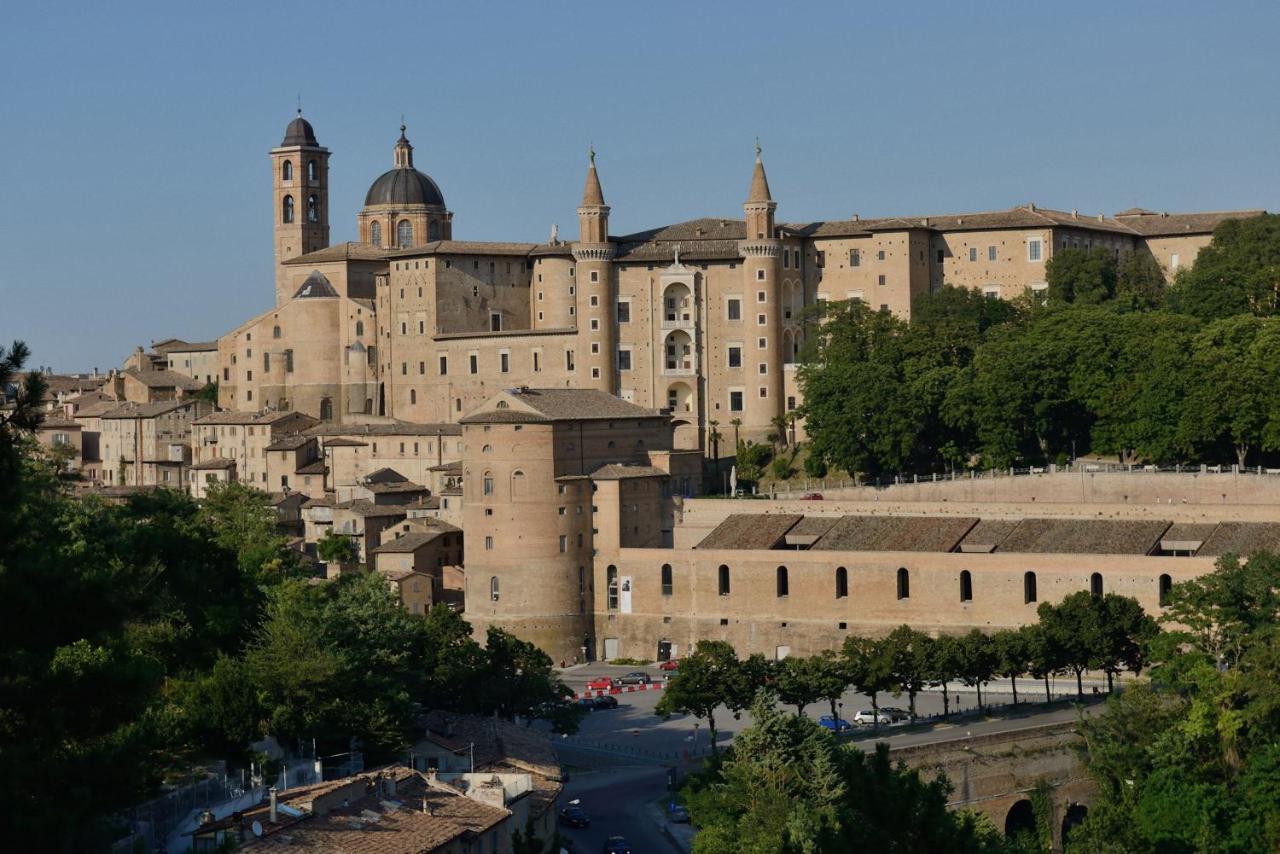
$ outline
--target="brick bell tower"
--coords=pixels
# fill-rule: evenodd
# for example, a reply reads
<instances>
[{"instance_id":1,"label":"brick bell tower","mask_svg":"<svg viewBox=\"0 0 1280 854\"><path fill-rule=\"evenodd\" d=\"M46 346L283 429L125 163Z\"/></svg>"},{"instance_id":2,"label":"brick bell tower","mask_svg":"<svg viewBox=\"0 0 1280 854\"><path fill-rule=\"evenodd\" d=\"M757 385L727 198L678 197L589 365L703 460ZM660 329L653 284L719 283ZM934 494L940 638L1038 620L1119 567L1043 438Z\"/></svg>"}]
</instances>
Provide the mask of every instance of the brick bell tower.
<instances>
[{"instance_id":1,"label":"brick bell tower","mask_svg":"<svg viewBox=\"0 0 1280 854\"><path fill-rule=\"evenodd\" d=\"M292 296L292 287L285 261L329 246L330 234L329 229L328 170L329 150L319 145L312 127L298 108L296 117L288 124L282 144L270 151L273 173L273 210L276 283L276 306L281 305Z\"/></svg>"},{"instance_id":2,"label":"brick bell tower","mask_svg":"<svg viewBox=\"0 0 1280 854\"><path fill-rule=\"evenodd\" d=\"M579 239L572 249L575 262L577 338L575 361L576 387L598 389L613 394L617 393L616 363L617 337L612 261L615 250L608 237L608 220L610 209L605 202L595 163L595 152L591 148L582 202L577 210L579 222Z\"/></svg>"},{"instance_id":3,"label":"brick bell tower","mask_svg":"<svg viewBox=\"0 0 1280 854\"><path fill-rule=\"evenodd\" d=\"M769 432L772 418L782 411L782 368L780 255L782 242L775 236L775 203L772 199L761 157L761 149L757 141L755 162L747 201L744 205L746 236L737 246L743 263L744 310L766 319L762 326L754 315L749 326L753 333L744 344L746 375L752 383L744 389L743 423L748 436L759 439Z\"/></svg>"}]
</instances>

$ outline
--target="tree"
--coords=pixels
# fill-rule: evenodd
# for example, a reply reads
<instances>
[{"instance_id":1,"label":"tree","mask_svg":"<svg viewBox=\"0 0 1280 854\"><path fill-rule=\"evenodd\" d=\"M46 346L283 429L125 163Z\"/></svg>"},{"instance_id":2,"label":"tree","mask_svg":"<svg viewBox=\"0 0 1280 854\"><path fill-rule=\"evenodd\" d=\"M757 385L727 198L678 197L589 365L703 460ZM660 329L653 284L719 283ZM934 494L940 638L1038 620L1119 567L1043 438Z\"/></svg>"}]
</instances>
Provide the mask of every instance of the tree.
<instances>
[{"instance_id":1,"label":"tree","mask_svg":"<svg viewBox=\"0 0 1280 854\"><path fill-rule=\"evenodd\" d=\"M739 482L754 483L763 478L765 466L769 463L772 453L770 446L747 441L738 446L736 458L736 474Z\"/></svg>"},{"instance_id":2,"label":"tree","mask_svg":"<svg viewBox=\"0 0 1280 854\"><path fill-rule=\"evenodd\" d=\"M910 716L913 721L916 716L915 704L916 696L928 682L933 670L933 639L904 624L893 630L883 641L889 658L896 687L908 695Z\"/></svg>"},{"instance_id":3,"label":"tree","mask_svg":"<svg viewBox=\"0 0 1280 854\"><path fill-rule=\"evenodd\" d=\"M1014 705L1018 703L1016 678L1029 672L1033 656L1031 646L1027 635L1018 629L1005 629L997 632L990 637L996 654L996 674L1010 679Z\"/></svg>"},{"instance_id":4,"label":"tree","mask_svg":"<svg viewBox=\"0 0 1280 854\"><path fill-rule=\"evenodd\" d=\"M1117 275L1117 263L1114 255L1106 249L1089 249L1069 248L1057 251L1046 263L1045 272L1048 288L1048 298L1051 305L1072 304L1099 304L1110 300L1116 295Z\"/></svg>"},{"instance_id":5,"label":"tree","mask_svg":"<svg viewBox=\"0 0 1280 854\"><path fill-rule=\"evenodd\" d=\"M731 644L723 641L700 641L691 654L681 661L680 667L669 681L655 709L655 713L667 720L674 714L691 714L698 719L706 719L713 755L718 753L717 730L714 712L730 698L743 696L743 682L741 665Z\"/></svg>"},{"instance_id":6,"label":"tree","mask_svg":"<svg viewBox=\"0 0 1280 854\"><path fill-rule=\"evenodd\" d=\"M1147 663L1146 648L1158 630L1156 623L1133 598L1109 593L1103 596L1099 604L1102 612L1100 616L1102 645L1097 652L1094 666L1106 672L1109 694L1114 689L1113 677L1126 669L1138 675Z\"/></svg>"},{"instance_id":7,"label":"tree","mask_svg":"<svg viewBox=\"0 0 1280 854\"><path fill-rule=\"evenodd\" d=\"M209 485L199 511L203 520L214 533L216 542L236 555L241 570L256 583L263 584L299 574L299 562L296 554L287 547L287 539L279 531L279 517L267 493L238 482L216 482Z\"/></svg>"},{"instance_id":8,"label":"tree","mask_svg":"<svg viewBox=\"0 0 1280 854\"><path fill-rule=\"evenodd\" d=\"M815 685L819 698L827 701L833 718L838 717L838 705L841 698L852 682L848 661L845 657L832 650L825 650L822 654L811 659L815 674Z\"/></svg>"},{"instance_id":9,"label":"tree","mask_svg":"<svg viewBox=\"0 0 1280 854\"><path fill-rule=\"evenodd\" d=\"M1071 670L1076 675L1078 699L1083 700L1082 675L1098 658L1098 652L1104 646L1101 601L1086 590L1067 595L1059 604L1041 603L1037 609L1044 642L1052 648L1054 657L1061 662L1061 666Z\"/></svg>"},{"instance_id":10,"label":"tree","mask_svg":"<svg viewBox=\"0 0 1280 854\"><path fill-rule=\"evenodd\" d=\"M991 637L976 628L959 638L959 670L957 675L964 684L976 689L979 712L984 710L982 691L982 685L989 681L997 672L998 660Z\"/></svg>"},{"instance_id":11,"label":"tree","mask_svg":"<svg viewBox=\"0 0 1280 854\"><path fill-rule=\"evenodd\" d=\"M1118 265L1116 280L1116 303L1129 311L1144 311L1156 309L1163 305L1165 298L1165 275L1159 264L1149 252L1137 250L1123 253Z\"/></svg>"},{"instance_id":12,"label":"tree","mask_svg":"<svg viewBox=\"0 0 1280 854\"><path fill-rule=\"evenodd\" d=\"M1214 322L1202 330L1192 342L1190 366L1190 391L1183 410L1182 433L1186 442L1209 448L1225 444L1234 450L1238 465L1243 467L1250 452L1259 448L1274 448L1280 440L1280 424L1277 420L1277 381L1279 368L1271 360L1280 348L1280 325L1248 316L1238 316Z\"/></svg>"},{"instance_id":13,"label":"tree","mask_svg":"<svg viewBox=\"0 0 1280 854\"><path fill-rule=\"evenodd\" d=\"M1280 617L1280 558L1271 553L1257 553L1244 562L1235 556L1225 556L1219 560L1215 571L1174 585L1169 594L1168 606L1160 622L1166 626L1166 639L1176 644L1192 645L1228 669L1236 667L1253 641L1271 631Z\"/></svg>"},{"instance_id":14,"label":"tree","mask_svg":"<svg viewBox=\"0 0 1280 854\"><path fill-rule=\"evenodd\" d=\"M941 687L943 691L944 707L943 717L949 716L950 706L949 681L956 677L960 669L961 646L958 639L951 635L941 635L933 641L930 657L928 675L929 684Z\"/></svg>"},{"instance_id":15,"label":"tree","mask_svg":"<svg viewBox=\"0 0 1280 854\"><path fill-rule=\"evenodd\" d=\"M1272 214L1235 220L1225 220L1216 227L1211 243L1198 253L1193 267L1179 272L1170 297L1177 310L1210 320L1250 313L1264 318L1277 314L1280 283L1280 217Z\"/></svg>"},{"instance_id":16,"label":"tree","mask_svg":"<svg viewBox=\"0 0 1280 854\"><path fill-rule=\"evenodd\" d=\"M893 659L886 644L879 640L860 636L850 636L845 639L841 650L850 682L858 692L870 697L873 714L873 728L878 728L878 693L891 690L897 684L893 668Z\"/></svg>"},{"instance_id":17,"label":"tree","mask_svg":"<svg viewBox=\"0 0 1280 854\"><path fill-rule=\"evenodd\" d=\"M1054 644L1042 625L1036 623L1022 626L1018 631L1022 636L1028 652L1028 674L1043 681L1046 703L1053 701L1050 684L1050 677L1065 667L1060 651Z\"/></svg>"},{"instance_id":18,"label":"tree","mask_svg":"<svg viewBox=\"0 0 1280 854\"><path fill-rule=\"evenodd\" d=\"M14 341L8 350L0 346L0 403L8 402L12 407L0 410L0 507L12 507L19 478L19 458L17 448L20 439L29 438L43 418L41 405L47 390L46 380L39 372L27 372L18 383L18 377L30 356L30 351L24 342ZM9 388L17 388L11 400L5 400ZM8 533L0 527L0 541ZM5 514L0 514L0 525L3 525Z\"/></svg>"},{"instance_id":19,"label":"tree","mask_svg":"<svg viewBox=\"0 0 1280 854\"><path fill-rule=\"evenodd\" d=\"M838 742L809 719L780 712L769 693L763 691L752 707L753 724L742 731L722 763L713 761L704 773L691 775L682 793L699 832L694 841L694 854L734 854L738 852L923 851L992 852L1008 850L997 831L969 813L948 811L946 804L951 787L944 776L925 782L916 771L891 763L886 744L869 753Z\"/></svg>"},{"instance_id":20,"label":"tree","mask_svg":"<svg viewBox=\"0 0 1280 854\"><path fill-rule=\"evenodd\" d=\"M487 663L481 682L486 699L485 705L499 717L509 720L516 716L548 718L554 722L570 723L575 729L578 709L570 704L571 691L560 683L554 673L552 659L534 644L521 640L499 628L489 626L485 647Z\"/></svg>"},{"instance_id":21,"label":"tree","mask_svg":"<svg viewBox=\"0 0 1280 854\"><path fill-rule=\"evenodd\" d=\"M349 537L338 534L331 530L327 530L317 543L317 556L326 563L349 563L354 561L356 557L356 547Z\"/></svg>"},{"instance_id":22,"label":"tree","mask_svg":"<svg viewBox=\"0 0 1280 854\"><path fill-rule=\"evenodd\" d=\"M219 384L216 380L207 383L196 392L195 398L212 404L215 406L218 404Z\"/></svg>"},{"instance_id":23,"label":"tree","mask_svg":"<svg viewBox=\"0 0 1280 854\"><path fill-rule=\"evenodd\" d=\"M797 715L803 716L807 705L822 699L822 690L819 683L821 662L819 658L790 656L776 663L774 670L773 686L781 702L795 707Z\"/></svg>"}]
</instances>

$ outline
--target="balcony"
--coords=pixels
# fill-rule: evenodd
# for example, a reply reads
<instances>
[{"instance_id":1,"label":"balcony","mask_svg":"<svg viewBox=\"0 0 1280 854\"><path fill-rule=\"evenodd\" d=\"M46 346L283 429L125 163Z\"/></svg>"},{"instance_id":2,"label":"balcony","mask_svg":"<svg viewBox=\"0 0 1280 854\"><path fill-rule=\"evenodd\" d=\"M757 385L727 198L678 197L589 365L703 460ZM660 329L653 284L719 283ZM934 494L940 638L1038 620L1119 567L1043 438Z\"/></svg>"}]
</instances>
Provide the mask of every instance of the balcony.
<instances>
[{"instance_id":1,"label":"balcony","mask_svg":"<svg viewBox=\"0 0 1280 854\"><path fill-rule=\"evenodd\" d=\"M668 360L664 366L663 375L668 376L685 377L694 376L696 372L691 360L675 361Z\"/></svg>"},{"instance_id":2,"label":"balcony","mask_svg":"<svg viewBox=\"0 0 1280 854\"><path fill-rule=\"evenodd\" d=\"M661 329L665 330L676 329L692 329L696 326L692 311L683 311L681 312L666 312L661 322Z\"/></svg>"}]
</instances>

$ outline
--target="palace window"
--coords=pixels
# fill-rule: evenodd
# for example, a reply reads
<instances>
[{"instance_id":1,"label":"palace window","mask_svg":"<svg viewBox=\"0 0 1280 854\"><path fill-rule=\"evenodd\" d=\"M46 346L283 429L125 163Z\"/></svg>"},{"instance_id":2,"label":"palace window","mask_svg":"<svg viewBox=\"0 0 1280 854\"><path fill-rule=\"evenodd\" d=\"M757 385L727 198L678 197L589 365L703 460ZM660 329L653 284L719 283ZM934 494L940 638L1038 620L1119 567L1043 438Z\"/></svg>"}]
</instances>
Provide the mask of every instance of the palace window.
<instances>
[{"instance_id":1,"label":"palace window","mask_svg":"<svg viewBox=\"0 0 1280 854\"><path fill-rule=\"evenodd\" d=\"M307 167L308 179L309 181L313 182L318 180L318 169L316 161L313 159L308 161Z\"/></svg>"},{"instance_id":2,"label":"palace window","mask_svg":"<svg viewBox=\"0 0 1280 854\"><path fill-rule=\"evenodd\" d=\"M1037 582L1036 573L1032 571L1028 571L1024 573L1024 604L1030 604L1037 602Z\"/></svg>"},{"instance_id":3,"label":"palace window","mask_svg":"<svg viewBox=\"0 0 1280 854\"><path fill-rule=\"evenodd\" d=\"M720 597L730 595L730 571L728 565L720 565L718 569L718 588Z\"/></svg>"},{"instance_id":4,"label":"palace window","mask_svg":"<svg viewBox=\"0 0 1280 854\"><path fill-rule=\"evenodd\" d=\"M490 595L491 601L499 601L500 596L499 581L498 576L492 576L490 580Z\"/></svg>"},{"instance_id":5,"label":"palace window","mask_svg":"<svg viewBox=\"0 0 1280 854\"><path fill-rule=\"evenodd\" d=\"M909 573L906 568L899 568L897 571L897 598L901 600L909 598L910 594L910 584Z\"/></svg>"},{"instance_id":6,"label":"palace window","mask_svg":"<svg viewBox=\"0 0 1280 854\"><path fill-rule=\"evenodd\" d=\"M776 570L776 597L783 598L789 596L789 576L787 567L783 566L779 566Z\"/></svg>"},{"instance_id":7,"label":"palace window","mask_svg":"<svg viewBox=\"0 0 1280 854\"><path fill-rule=\"evenodd\" d=\"M294 222L294 201L292 195L286 195L283 200L282 205L282 220L285 224Z\"/></svg>"},{"instance_id":8,"label":"palace window","mask_svg":"<svg viewBox=\"0 0 1280 854\"><path fill-rule=\"evenodd\" d=\"M661 566L661 592L663 596L671 596L673 591L673 572L672 568L668 563Z\"/></svg>"},{"instance_id":9,"label":"palace window","mask_svg":"<svg viewBox=\"0 0 1280 854\"><path fill-rule=\"evenodd\" d=\"M399 221L397 228L397 240L398 246L404 248L411 247L413 243L413 231L411 222L405 218Z\"/></svg>"},{"instance_id":10,"label":"palace window","mask_svg":"<svg viewBox=\"0 0 1280 854\"><path fill-rule=\"evenodd\" d=\"M1103 596L1103 577L1101 573L1093 572L1090 577L1090 593L1095 597L1099 597Z\"/></svg>"},{"instance_id":11,"label":"palace window","mask_svg":"<svg viewBox=\"0 0 1280 854\"><path fill-rule=\"evenodd\" d=\"M844 567L837 567L835 574L835 595L837 599L848 598L848 570Z\"/></svg>"},{"instance_id":12,"label":"palace window","mask_svg":"<svg viewBox=\"0 0 1280 854\"><path fill-rule=\"evenodd\" d=\"M727 348L727 366L730 368L740 368L742 363L742 347L739 345L732 345Z\"/></svg>"},{"instance_id":13,"label":"palace window","mask_svg":"<svg viewBox=\"0 0 1280 854\"><path fill-rule=\"evenodd\" d=\"M732 321L736 321L741 320L741 298L729 298L727 301L727 320Z\"/></svg>"},{"instance_id":14,"label":"palace window","mask_svg":"<svg viewBox=\"0 0 1280 854\"><path fill-rule=\"evenodd\" d=\"M316 195L312 194L308 196L307 213L308 222L315 223L319 221L318 206L318 200Z\"/></svg>"},{"instance_id":15,"label":"palace window","mask_svg":"<svg viewBox=\"0 0 1280 854\"><path fill-rule=\"evenodd\" d=\"M381 232L381 222L373 221L370 226L370 241L373 246L380 247L382 243Z\"/></svg>"},{"instance_id":16,"label":"palace window","mask_svg":"<svg viewBox=\"0 0 1280 854\"><path fill-rule=\"evenodd\" d=\"M988 247L988 261L997 261L997 247L993 245Z\"/></svg>"},{"instance_id":17,"label":"palace window","mask_svg":"<svg viewBox=\"0 0 1280 854\"><path fill-rule=\"evenodd\" d=\"M1027 247L1028 249L1028 261L1033 262L1041 261L1042 257L1042 241L1039 239L1033 239L1028 241Z\"/></svg>"},{"instance_id":18,"label":"palace window","mask_svg":"<svg viewBox=\"0 0 1280 854\"><path fill-rule=\"evenodd\" d=\"M617 610L619 606L618 572L616 566L611 565L606 569L607 592L607 608L610 610Z\"/></svg>"},{"instance_id":19,"label":"palace window","mask_svg":"<svg viewBox=\"0 0 1280 854\"><path fill-rule=\"evenodd\" d=\"M281 167L281 181L292 181L293 177L293 163L289 160L283 160Z\"/></svg>"},{"instance_id":20,"label":"palace window","mask_svg":"<svg viewBox=\"0 0 1280 854\"><path fill-rule=\"evenodd\" d=\"M859 267L861 262L861 254L859 249L851 249L849 257L849 263L850 267Z\"/></svg>"},{"instance_id":21,"label":"palace window","mask_svg":"<svg viewBox=\"0 0 1280 854\"><path fill-rule=\"evenodd\" d=\"M1169 605L1172 583L1170 574L1160 574L1158 581L1159 606L1163 608Z\"/></svg>"},{"instance_id":22,"label":"palace window","mask_svg":"<svg viewBox=\"0 0 1280 854\"><path fill-rule=\"evenodd\" d=\"M970 570L963 570L960 575L960 598L961 602L968 602L972 601L973 597L972 576Z\"/></svg>"}]
</instances>

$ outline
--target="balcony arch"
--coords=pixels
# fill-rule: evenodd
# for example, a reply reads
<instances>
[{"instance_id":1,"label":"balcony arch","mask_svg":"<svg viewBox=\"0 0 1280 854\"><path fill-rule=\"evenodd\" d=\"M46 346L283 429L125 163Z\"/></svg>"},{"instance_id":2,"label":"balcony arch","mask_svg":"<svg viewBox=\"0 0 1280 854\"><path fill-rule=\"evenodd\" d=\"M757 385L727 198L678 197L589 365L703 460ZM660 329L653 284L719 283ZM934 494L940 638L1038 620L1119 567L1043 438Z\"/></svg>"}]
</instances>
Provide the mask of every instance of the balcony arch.
<instances>
[{"instance_id":1,"label":"balcony arch","mask_svg":"<svg viewBox=\"0 0 1280 854\"><path fill-rule=\"evenodd\" d=\"M691 327L694 323L694 303L693 296L690 286L683 282L674 282L665 287L663 293L663 301L662 322L664 328L674 328L684 326Z\"/></svg>"},{"instance_id":2,"label":"balcony arch","mask_svg":"<svg viewBox=\"0 0 1280 854\"><path fill-rule=\"evenodd\" d=\"M669 386L667 394L667 404L673 414L688 413L693 413L693 390L689 384L682 382L674 382Z\"/></svg>"},{"instance_id":3,"label":"balcony arch","mask_svg":"<svg viewBox=\"0 0 1280 854\"><path fill-rule=\"evenodd\" d=\"M674 375L694 375L693 344L692 339L688 333L680 328L668 333L664 340L663 351L663 362L666 373Z\"/></svg>"}]
</instances>

